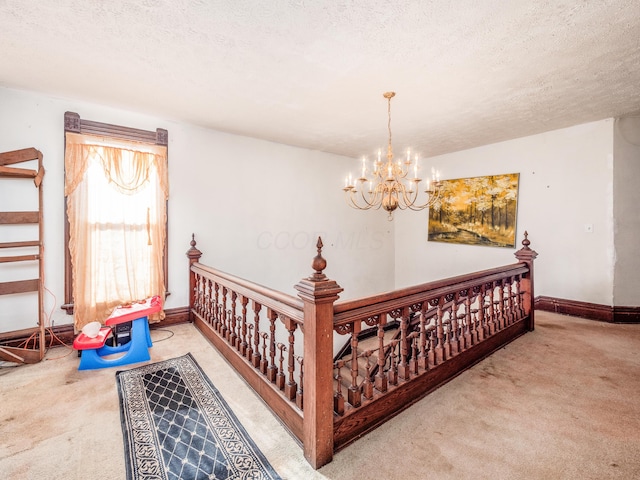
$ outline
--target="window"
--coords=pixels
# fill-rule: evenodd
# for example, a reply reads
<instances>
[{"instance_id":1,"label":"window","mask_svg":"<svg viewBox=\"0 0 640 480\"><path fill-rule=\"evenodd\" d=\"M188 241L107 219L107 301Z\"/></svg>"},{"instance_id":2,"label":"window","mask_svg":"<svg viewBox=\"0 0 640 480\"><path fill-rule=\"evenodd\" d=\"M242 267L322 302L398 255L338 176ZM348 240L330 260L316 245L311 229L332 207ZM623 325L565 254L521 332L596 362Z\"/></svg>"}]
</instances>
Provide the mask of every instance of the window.
<instances>
[{"instance_id":1,"label":"window","mask_svg":"<svg viewBox=\"0 0 640 480\"><path fill-rule=\"evenodd\" d=\"M74 322L77 329L94 320L103 321L117 305L158 294L164 296L167 292L166 246L167 216L166 209L168 196L166 131L147 132L80 120L78 115L67 112L65 116L65 168L66 236L65 310L75 315Z\"/></svg>"}]
</instances>

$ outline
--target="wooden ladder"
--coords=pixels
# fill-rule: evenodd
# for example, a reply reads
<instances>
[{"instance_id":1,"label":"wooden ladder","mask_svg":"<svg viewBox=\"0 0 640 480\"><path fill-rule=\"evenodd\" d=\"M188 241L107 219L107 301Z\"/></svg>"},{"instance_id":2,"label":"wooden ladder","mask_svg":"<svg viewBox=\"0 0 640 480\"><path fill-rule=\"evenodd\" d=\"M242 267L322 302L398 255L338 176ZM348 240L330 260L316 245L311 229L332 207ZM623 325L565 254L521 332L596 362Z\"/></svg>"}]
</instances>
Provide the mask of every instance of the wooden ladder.
<instances>
[{"instance_id":1,"label":"wooden ladder","mask_svg":"<svg viewBox=\"0 0 640 480\"><path fill-rule=\"evenodd\" d=\"M43 157L41 152L33 147L14 151L0 153L0 179L32 179L38 193L38 211L0 211L0 225L11 226L33 224L38 224L38 231L37 238L30 238L22 241L0 242L0 250L19 250L21 254L10 254L6 256L0 256L0 264L37 261L38 267L38 278L32 279L0 282L0 295L20 294L31 292L37 293L38 313L38 327L31 333L35 335L34 348L10 346L5 344L13 332L0 332L0 359L20 363L38 363L45 355L44 291L43 203L42 186L44 171L42 164ZM37 161L37 169L20 168L12 166L19 163ZM31 253L22 253L25 249Z\"/></svg>"}]
</instances>

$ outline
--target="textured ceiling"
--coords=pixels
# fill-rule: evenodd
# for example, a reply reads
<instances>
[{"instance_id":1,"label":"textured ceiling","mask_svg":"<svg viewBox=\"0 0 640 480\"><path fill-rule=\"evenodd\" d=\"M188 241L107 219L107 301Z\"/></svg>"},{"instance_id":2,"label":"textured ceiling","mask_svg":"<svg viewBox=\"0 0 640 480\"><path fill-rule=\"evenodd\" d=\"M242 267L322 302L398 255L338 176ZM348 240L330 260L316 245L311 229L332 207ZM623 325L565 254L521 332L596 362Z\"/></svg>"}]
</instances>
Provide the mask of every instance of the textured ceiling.
<instances>
[{"instance_id":1,"label":"textured ceiling","mask_svg":"<svg viewBox=\"0 0 640 480\"><path fill-rule=\"evenodd\" d=\"M323 0L129 0L0 0L0 86L31 90L139 111L229 132L355 157L373 152L387 142L387 104L381 93L391 90L398 92L391 105L394 148L398 151L409 145L425 157L623 114L640 111L640 0L533 1L529 0L394 0L331 1Z\"/></svg>"}]
</instances>

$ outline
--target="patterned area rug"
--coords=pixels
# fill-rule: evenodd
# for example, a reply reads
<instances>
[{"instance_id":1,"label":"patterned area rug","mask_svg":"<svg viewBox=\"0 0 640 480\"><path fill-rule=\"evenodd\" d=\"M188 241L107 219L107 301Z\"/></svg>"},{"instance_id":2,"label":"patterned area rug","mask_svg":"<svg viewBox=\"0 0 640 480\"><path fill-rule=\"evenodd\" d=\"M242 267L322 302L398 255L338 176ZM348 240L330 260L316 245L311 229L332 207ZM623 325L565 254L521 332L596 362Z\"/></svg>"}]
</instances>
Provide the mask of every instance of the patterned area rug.
<instances>
[{"instance_id":1,"label":"patterned area rug","mask_svg":"<svg viewBox=\"0 0 640 480\"><path fill-rule=\"evenodd\" d=\"M280 478L254 443L220 394L191 355L151 364L125 371L115 372L120 402L128 480L139 480L252 479L279 480Z\"/></svg>"}]
</instances>

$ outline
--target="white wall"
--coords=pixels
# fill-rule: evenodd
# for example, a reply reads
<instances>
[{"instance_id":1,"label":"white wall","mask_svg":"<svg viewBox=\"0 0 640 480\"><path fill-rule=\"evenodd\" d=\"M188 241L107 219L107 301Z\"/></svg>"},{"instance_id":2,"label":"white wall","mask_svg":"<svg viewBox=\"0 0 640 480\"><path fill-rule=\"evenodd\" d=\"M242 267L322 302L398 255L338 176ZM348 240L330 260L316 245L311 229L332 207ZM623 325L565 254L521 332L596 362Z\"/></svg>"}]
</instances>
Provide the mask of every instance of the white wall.
<instances>
[{"instance_id":1,"label":"white wall","mask_svg":"<svg viewBox=\"0 0 640 480\"><path fill-rule=\"evenodd\" d=\"M203 263L285 292L295 294L294 284L312 273L311 262L316 253L316 238L321 234L324 245L323 254L328 263L325 274L336 281L345 289L340 298L352 298L393 288L393 234L384 217L370 212L358 212L348 207L343 199L341 171L350 160L343 157L182 125L171 127L169 149L171 178L170 227L169 246L178 244L182 254L187 250L190 232L195 232L198 246L203 252ZM183 269L184 259L180 257L175 269ZM179 285L186 281L186 276L178 280Z\"/></svg>"},{"instance_id":2,"label":"white wall","mask_svg":"<svg viewBox=\"0 0 640 480\"><path fill-rule=\"evenodd\" d=\"M615 228L615 251L616 255L614 279L614 306L640 306L640 258L638 246L638 234L640 230L640 215L638 211L640 204L640 189L638 185L640 178L640 116L631 116L616 119L614 134L614 206Z\"/></svg>"},{"instance_id":3,"label":"white wall","mask_svg":"<svg viewBox=\"0 0 640 480\"><path fill-rule=\"evenodd\" d=\"M520 173L517 224L517 249L448 244L427 241L428 212L396 214L395 267L396 288L467 272L515 262L513 254L521 245L524 231L528 230L531 246L539 255L535 264L536 294L608 305L612 305L613 279L613 219L612 215L613 119L595 122L431 158L426 163L440 169L444 179L450 179L507 173ZM593 225L593 233L586 233L585 225Z\"/></svg>"},{"instance_id":4,"label":"white wall","mask_svg":"<svg viewBox=\"0 0 640 480\"><path fill-rule=\"evenodd\" d=\"M170 193L169 210L169 309L187 305L187 249L193 232L206 264L295 295L294 284L311 272L317 234L322 234L328 275L345 288L341 298L353 298L439 278L515 262L512 249L427 242L427 212L396 212L394 222L387 222L384 211L363 212L350 209L344 204L341 188L345 173L358 167L357 160L204 129L187 124L83 102L0 87L0 152L33 146L42 151L47 172L44 180L46 268L46 307L56 325L72 321L60 308L64 292L63 275L63 112L77 111L82 118L145 129L166 128L169 132ZM613 120L609 119L441 156L426 162L441 170L443 179L520 172L518 219L518 249L525 229L539 257L536 263L536 294L610 305L613 301L614 244L613 235ZM34 326L31 313L26 314L19 298L0 309L0 332ZM630 259L635 246L636 225L630 238L621 244ZM0 203L16 204L14 190L0 190ZM628 305L638 305L627 296L634 294L616 290ZM585 233L585 225L593 225L593 233ZM628 209L632 205L622 202L619 208ZM623 174L620 180L634 182Z\"/></svg>"},{"instance_id":5,"label":"white wall","mask_svg":"<svg viewBox=\"0 0 640 480\"><path fill-rule=\"evenodd\" d=\"M317 235L321 233L325 246L323 252L328 264L325 272L345 289L340 298L352 298L393 288L393 231L380 212L358 212L347 207L343 200L341 188L346 158L213 131L177 122L74 100L61 99L25 91L0 88L0 152L35 146L43 153L46 172L44 180L45 214L45 283L50 292L46 296L46 308L55 324L72 323L72 318L59 309L64 300L63 259L64 111L75 111L85 119L151 130L166 128L169 133L170 198L169 203L169 295L166 308L182 307L188 303L186 250L194 232L205 263L276 289L295 294L293 287L301 278L312 273L311 262L316 253L315 244ZM0 331L15 330L35 326L32 313L25 313L20 299L5 296L1 300L6 308L0 310ZM19 204L8 189L0 192L0 205L15 206Z\"/></svg>"}]
</instances>

